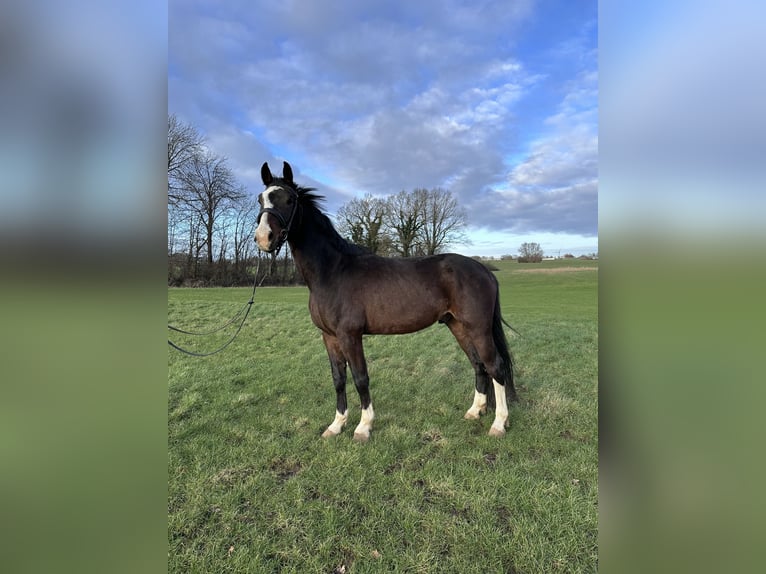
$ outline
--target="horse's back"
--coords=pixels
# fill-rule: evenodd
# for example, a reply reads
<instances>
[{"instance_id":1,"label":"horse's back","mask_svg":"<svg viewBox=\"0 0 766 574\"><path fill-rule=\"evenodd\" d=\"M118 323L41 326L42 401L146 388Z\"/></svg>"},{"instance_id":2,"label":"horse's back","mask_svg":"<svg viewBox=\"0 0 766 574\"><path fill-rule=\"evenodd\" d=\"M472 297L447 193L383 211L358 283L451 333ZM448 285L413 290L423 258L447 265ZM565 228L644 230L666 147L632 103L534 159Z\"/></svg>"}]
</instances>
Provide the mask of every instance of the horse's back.
<instances>
[{"instance_id":1,"label":"horse's back","mask_svg":"<svg viewBox=\"0 0 766 574\"><path fill-rule=\"evenodd\" d=\"M433 256L437 259L442 280L453 284L454 288L463 291L479 291L478 295L483 293L488 294L494 292L497 287L496 279L490 270L480 262L475 259L458 254L450 253L439 256ZM457 294L456 296L469 295L463 293Z\"/></svg>"}]
</instances>

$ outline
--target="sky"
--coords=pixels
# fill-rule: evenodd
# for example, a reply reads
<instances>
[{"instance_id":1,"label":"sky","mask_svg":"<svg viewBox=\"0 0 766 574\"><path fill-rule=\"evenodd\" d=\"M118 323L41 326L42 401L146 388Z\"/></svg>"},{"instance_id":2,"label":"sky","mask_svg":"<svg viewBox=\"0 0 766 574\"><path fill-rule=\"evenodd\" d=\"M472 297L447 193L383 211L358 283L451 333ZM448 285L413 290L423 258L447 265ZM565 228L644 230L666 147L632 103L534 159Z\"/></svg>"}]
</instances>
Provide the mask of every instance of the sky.
<instances>
[{"instance_id":1,"label":"sky","mask_svg":"<svg viewBox=\"0 0 766 574\"><path fill-rule=\"evenodd\" d=\"M596 1L544 0L353 1L265 0L169 1L168 112L199 129L214 152L226 156L236 176L253 196L263 191L259 167L267 160L276 174L288 160L300 185L315 187L327 198L326 211L332 216L343 203L367 193L382 197L407 189L441 187L452 192L468 215L467 242L451 245L449 250L469 255L498 256L517 253L522 242L538 242L547 255L598 253L598 18Z\"/></svg>"}]
</instances>

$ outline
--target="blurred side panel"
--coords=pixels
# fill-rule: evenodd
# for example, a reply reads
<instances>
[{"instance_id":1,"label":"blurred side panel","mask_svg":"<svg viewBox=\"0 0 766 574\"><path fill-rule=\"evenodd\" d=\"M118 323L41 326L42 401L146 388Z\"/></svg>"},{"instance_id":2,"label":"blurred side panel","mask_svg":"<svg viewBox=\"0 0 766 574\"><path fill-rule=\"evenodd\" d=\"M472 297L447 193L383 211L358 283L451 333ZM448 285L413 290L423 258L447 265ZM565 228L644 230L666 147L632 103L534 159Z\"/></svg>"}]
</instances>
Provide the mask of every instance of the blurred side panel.
<instances>
[{"instance_id":1,"label":"blurred side panel","mask_svg":"<svg viewBox=\"0 0 766 574\"><path fill-rule=\"evenodd\" d=\"M5 572L150 572L166 570L166 345L161 337L167 309L164 270L165 220L165 171L167 6L147 1L1 2L0 7L0 318L0 562Z\"/></svg>"},{"instance_id":2,"label":"blurred side panel","mask_svg":"<svg viewBox=\"0 0 766 574\"><path fill-rule=\"evenodd\" d=\"M766 397L762 357L766 268L766 106L766 77L762 61L766 22L766 7L762 2L601 2L600 7L600 288L601 394L600 567L606 572L687 572L754 571L760 564L766 505L761 489L764 477L762 406Z\"/></svg>"}]
</instances>

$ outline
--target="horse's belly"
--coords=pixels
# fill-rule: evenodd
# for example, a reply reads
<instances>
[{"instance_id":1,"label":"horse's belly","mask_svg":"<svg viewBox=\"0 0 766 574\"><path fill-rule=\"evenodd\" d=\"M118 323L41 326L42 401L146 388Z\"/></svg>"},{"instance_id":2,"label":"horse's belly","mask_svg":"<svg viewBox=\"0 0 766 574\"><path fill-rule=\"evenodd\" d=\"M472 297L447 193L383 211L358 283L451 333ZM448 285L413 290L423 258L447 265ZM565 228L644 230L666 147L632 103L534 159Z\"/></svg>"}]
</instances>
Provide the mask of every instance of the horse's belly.
<instances>
[{"instance_id":1,"label":"horse's belly","mask_svg":"<svg viewBox=\"0 0 766 574\"><path fill-rule=\"evenodd\" d=\"M439 318L439 314L436 310L430 309L409 309L405 312L397 312L397 310L387 310L383 309L373 313L368 313L365 332L369 334L401 334L410 333L424 329L435 323Z\"/></svg>"}]
</instances>

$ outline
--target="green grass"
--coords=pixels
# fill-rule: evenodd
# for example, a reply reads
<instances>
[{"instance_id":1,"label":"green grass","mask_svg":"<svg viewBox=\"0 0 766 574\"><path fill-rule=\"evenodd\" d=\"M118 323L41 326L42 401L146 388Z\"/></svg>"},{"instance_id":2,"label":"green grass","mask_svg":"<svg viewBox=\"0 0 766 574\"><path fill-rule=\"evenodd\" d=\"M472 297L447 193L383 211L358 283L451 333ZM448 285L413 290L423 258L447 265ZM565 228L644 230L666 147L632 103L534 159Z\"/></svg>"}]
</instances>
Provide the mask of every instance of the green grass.
<instances>
[{"instance_id":1,"label":"green grass","mask_svg":"<svg viewBox=\"0 0 766 574\"><path fill-rule=\"evenodd\" d=\"M169 351L168 463L169 467L168 524L169 572L294 572L298 573L427 572L592 572L597 570L597 271L571 269L598 266L592 261L560 261L524 265L509 261L498 263L503 313L521 336L508 336L516 362L520 403L510 408L510 428L502 440L486 436L493 417L467 422L462 417L473 397L473 371L448 330L439 324L414 335L365 338L376 419L370 442L361 445L351 440L359 415L358 396L349 382L350 420L344 433L328 441L318 436L333 419L335 400L329 365L319 332L309 320L306 288L260 288L243 332L225 352L204 360ZM229 319L249 297L249 289L169 289L169 323L203 330ZM177 341L206 351L225 339L207 338L201 342L182 338Z\"/></svg>"}]
</instances>

